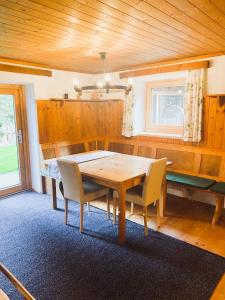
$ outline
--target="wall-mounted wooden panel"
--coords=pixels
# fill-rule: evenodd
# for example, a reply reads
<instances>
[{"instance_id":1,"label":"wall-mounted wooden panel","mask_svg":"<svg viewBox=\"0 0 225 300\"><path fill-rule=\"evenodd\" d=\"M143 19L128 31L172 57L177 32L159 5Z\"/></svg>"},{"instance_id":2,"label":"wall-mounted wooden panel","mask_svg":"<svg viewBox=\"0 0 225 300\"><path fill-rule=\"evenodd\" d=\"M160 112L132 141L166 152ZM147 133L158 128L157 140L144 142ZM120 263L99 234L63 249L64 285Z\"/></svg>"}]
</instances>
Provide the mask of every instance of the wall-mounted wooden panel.
<instances>
[{"instance_id":1,"label":"wall-mounted wooden panel","mask_svg":"<svg viewBox=\"0 0 225 300\"><path fill-rule=\"evenodd\" d=\"M154 156L152 152L152 148L150 147L143 146L139 146L138 148L137 155L140 156L146 157L153 158L153 156Z\"/></svg>"},{"instance_id":2,"label":"wall-mounted wooden panel","mask_svg":"<svg viewBox=\"0 0 225 300\"><path fill-rule=\"evenodd\" d=\"M45 147L41 147L43 158L44 160L54 158L56 157L55 148L53 144L48 144L50 145L45 145Z\"/></svg>"},{"instance_id":3,"label":"wall-mounted wooden panel","mask_svg":"<svg viewBox=\"0 0 225 300\"><path fill-rule=\"evenodd\" d=\"M98 140L97 143L97 149L100 150L105 150L105 142L100 140Z\"/></svg>"},{"instance_id":4,"label":"wall-mounted wooden panel","mask_svg":"<svg viewBox=\"0 0 225 300\"><path fill-rule=\"evenodd\" d=\"M97 142L95 141L91 141L89 142L88 143L89 151L92 151L97 149Z\"/></svg>"},{"instance_id":5,"label":"wall-mounted wooden panel","mask_svg":"<svg viewBox=\"0 0 225 300\"><path fill-rule=\"evenodd\" d=\"M134 146L133 145L117 143L110 142L108 145L108 150L110 151L117 152L125 154L133 155L134 150Z\"/></svg>"},{"instance_id":6,"label":"wall-mounted wooden panel","mask_svg":"<svg viewBox=\"0 0 225 300\"><path fill-rule=\"evenodd\" d=\"M56 146L57 151L56 155L57 157L69 155L85 152L86 151L84 143L80 143L78 144L62 145L57 145L57 148Z\"/></svg>"},{"instance_id":7,"label":"wall-mounted wooden panel","mask_svg":"<svg viewBox=\"0 0 225 300\"><path fill-rule=\"evenodd\" d=\"M62 141L73 141L95 137L96 137L97 133L96 126L96 103L88 101L63 101L41 100L37 100L37 106L39 129L39 141L41 144L48 143L54 143Z\"/></svg>"},{"instance_id":8,"label":"wall-mounted wooden panel","mask_svg":"<svg viewBox=\"0 0 225 300\"><path fill-rule=\"evenodd\" d=\"M211 155L203 154L201 160L200 168L199 173L202 174L214 176L219 176L221 163L221 156L213 155Z\"/></svg>"},{"instance_id":9,"label":"wall-mounted wooden panel","mask_svg":"<svg viewBox=\"0 0 225 300\"><path fill-rule=\"evenodd\" d=\"M186 171L190 171L190 173L193 169L194 161L194 153L190 152L181 151L177 150L163 149L158 148L157 151L156 158L160 158L167 157L169 161L170 161L173 163L171 167L173 169Z\"/></svg>"}]
</instances>

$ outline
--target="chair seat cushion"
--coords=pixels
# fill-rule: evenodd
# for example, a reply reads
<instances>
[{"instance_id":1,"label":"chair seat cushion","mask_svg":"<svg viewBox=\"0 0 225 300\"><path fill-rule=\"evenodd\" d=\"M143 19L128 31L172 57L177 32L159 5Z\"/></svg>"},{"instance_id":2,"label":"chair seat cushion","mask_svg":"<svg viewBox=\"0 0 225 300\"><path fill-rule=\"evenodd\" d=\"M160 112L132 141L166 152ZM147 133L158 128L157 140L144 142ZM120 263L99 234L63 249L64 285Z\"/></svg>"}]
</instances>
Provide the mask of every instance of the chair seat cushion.
<instances>
[{"instance_id":1,"label":"chair seat cushion","mask_svg":"<svg viewBox=\"0 0 225 300\"><path fill-rule=\"evenodd\" d=\"M212 187L211 185L210 190L216 193L223 194L225 195L225 182L217 182L219 183L215 183Z\"/></svg>"},{"instance_id":2,"label":"chair seat cushion","mask_svg":"<svg viewBox=\"0 0 225 300\"><path fill-rule=\"evenodd\" d=\"M97 198L101 197L108 194L108 188L106 188L98 184L88 180L84 180L83 183L84 193L85 201L91 201Z\"/></svg>"},{"instance_id":3,"label":"chair seat cushion","mask_svg":"<svg viewBox=\"0 0 225 300\"><path fill-rule=\"evenodd\" d=\"M182 184L189 186L198 188L203 189L209 189L216 181L214 180L200 177L183 174L172 172L167 172L166 179L171 182L174 182Z\"/></svg>"},{"instance_id":4,"label":"chair seat cushion","mask_svg":"<svg viewBox=\"0 0 225 300\"><path fill-rule=\"evenodd\" d=\"M139 185L137 186L136 186L127 190L126 193L126 201L135 203L136 204L143 205L143 200L142 196L143 186ZM116 191L114 191L113 196L116 198L118 198L118 192Z\"/></svg>"}]
</instances>

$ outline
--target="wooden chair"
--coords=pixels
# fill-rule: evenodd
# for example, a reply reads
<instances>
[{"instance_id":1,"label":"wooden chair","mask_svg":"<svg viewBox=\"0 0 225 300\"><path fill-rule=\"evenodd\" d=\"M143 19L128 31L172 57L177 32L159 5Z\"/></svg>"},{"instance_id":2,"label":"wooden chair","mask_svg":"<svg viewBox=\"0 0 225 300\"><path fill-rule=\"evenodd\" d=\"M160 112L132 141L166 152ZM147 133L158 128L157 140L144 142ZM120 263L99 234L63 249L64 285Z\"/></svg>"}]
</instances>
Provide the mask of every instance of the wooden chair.
<instances>
[{"instance_id":1,"label":"wooden chair","mask_svg":"<svg viewBox=\"0 0 225 300\"><path fill-rule=\"evenodd\" d=\"M35 300L35 299L29 292L15 276L1 263L0 264L0 273L3 273L8 279L15 287L23 297L24 299L29 300ZM0 288L0 300L9 300L9 298Z\"/></svg>"},{"instance_id":2,"label":"wooden chair","mask_svg":"<svg viewBox=\"0 0 225 300\"><path fill-rule=\"evenodd\" d=\"M143 185L139 185L126 191L126 201L131 202L131 213L133 210L133 203L138 205L143 206L144 224L144 228L145 236L148 236L147 215L147 208L151 203L156 203L157 211L157 224L158 228L160 225L159 202L161 194L162 186L164 175L166 170L167 158L163 158L151 163ZM116 204L116 201L114 201L114 215L116 210L115 208ZM114 196L118 197L117 193L114 191Z\"/></svg>"},{"instance_id":3,"label":"wooden chair","mask_svg":"<svg viewBox=\"0 0 225 300\"><path fill-rule=\"evenodd\" d=\"M62 180L64 192L63 196L65 201L65 224L67 224L68 218L68 200L72 200L80 203L80 232L84 231L83 230L83 209L85 202L88 205L89 202L106 195L107 201L107 205L108 219L109 217L109 200L108 196L109 192L109 189L90 181L82 181L82 177L77 163L73 162L63 159L58 159L57 161L59 168Z\"/></svg>"}]
</instances>

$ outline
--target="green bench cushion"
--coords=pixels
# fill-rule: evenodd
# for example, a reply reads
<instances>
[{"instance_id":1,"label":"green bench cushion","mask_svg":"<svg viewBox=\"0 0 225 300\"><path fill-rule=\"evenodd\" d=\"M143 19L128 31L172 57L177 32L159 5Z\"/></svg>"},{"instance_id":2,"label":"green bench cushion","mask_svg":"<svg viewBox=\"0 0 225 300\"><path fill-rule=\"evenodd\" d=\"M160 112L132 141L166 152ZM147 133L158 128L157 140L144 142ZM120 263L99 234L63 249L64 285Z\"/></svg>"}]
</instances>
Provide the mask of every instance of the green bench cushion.
<instances>
[{"instance_id":1,"label":"green bench cushion","mask_svg":"<svg viewBox=\"0 0 225 300\"><path fill-rule=\"evenodd\" d=\"M225 195L225 182L219 182L215 184L211 187L210 186L210 190L216 193L223 194Z\"/></svg>"},{"instance_id":2,"label":"green bench cushion","mask_svg":"<svg viewBox=\"0 0 225 300\"><path fill-rule=\"evenodd\" d=\"M209 189L216 181L214 180L200 177L183 174L172 172L167 172L167 173L166 177L168 181L174 182L182 184L189 186L198 188L203 189Z\"/></svg>"}]
</instances>

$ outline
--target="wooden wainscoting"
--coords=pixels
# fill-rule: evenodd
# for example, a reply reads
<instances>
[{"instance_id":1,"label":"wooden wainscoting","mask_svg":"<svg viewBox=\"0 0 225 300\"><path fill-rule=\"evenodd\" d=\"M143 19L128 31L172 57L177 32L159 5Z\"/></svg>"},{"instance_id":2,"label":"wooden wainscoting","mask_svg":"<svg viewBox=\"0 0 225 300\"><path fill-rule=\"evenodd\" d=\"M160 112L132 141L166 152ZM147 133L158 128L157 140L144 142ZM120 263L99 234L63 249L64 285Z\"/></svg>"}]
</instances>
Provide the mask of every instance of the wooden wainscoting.
<instances>
[{"instance_id":1,"label":"wooden wainscoting","mask_svg":"<svg viewBox=\"0 0 225 300\"><path fill-rule=\"evenodd\" d=\"M56 100L37 100L38 125L39 125L39 144L62 142L60 141L74 141L84 139L84 140L93 137L97 137L96 116L96 102L88 101L74 101L66 100L68 101Z\"/></svg>"},{"instance_id":2,"label":"wooden wainscoting","mask_svg":"<svg viewBox=\"0 0 225 300\"><path fill-rule=\"evenodd\" d=\"M68 101L38 100L37 103L39 130L39 140L42 145L44 158L48 158L80 152L84 151L84 146L76 144L86 142L85 150L106 149L123 153L158 158L166 156L169 160L173 162L171 169L178 172L223 180L225 179L225 117L224 106L219 105L218 97L213 95L205 98L204 102L203 129L204 134L202 142L198 143L185 142L181 139L173 138L165 138L149 136L139 136L131 138L126 138L121 135L122 130L123 104L123 100L115 100L94 102L90 101Z\"/></svg>"}]
</instances>

